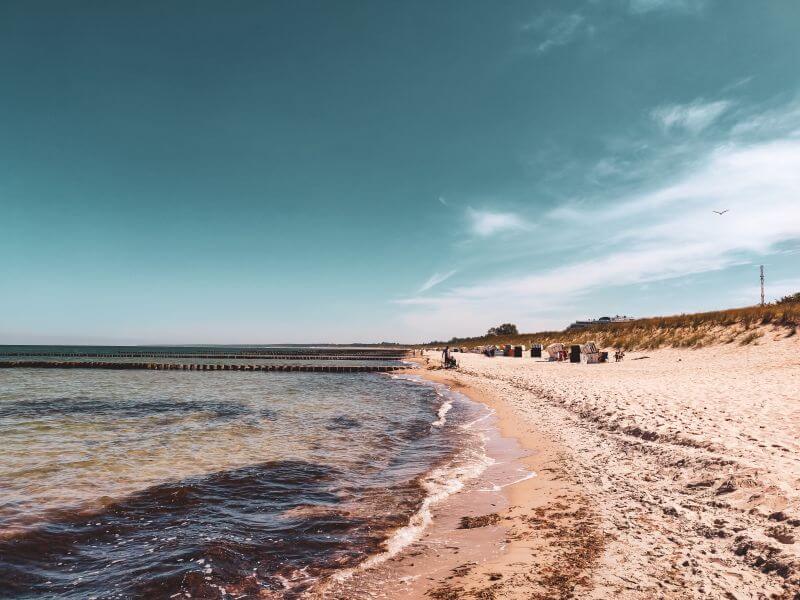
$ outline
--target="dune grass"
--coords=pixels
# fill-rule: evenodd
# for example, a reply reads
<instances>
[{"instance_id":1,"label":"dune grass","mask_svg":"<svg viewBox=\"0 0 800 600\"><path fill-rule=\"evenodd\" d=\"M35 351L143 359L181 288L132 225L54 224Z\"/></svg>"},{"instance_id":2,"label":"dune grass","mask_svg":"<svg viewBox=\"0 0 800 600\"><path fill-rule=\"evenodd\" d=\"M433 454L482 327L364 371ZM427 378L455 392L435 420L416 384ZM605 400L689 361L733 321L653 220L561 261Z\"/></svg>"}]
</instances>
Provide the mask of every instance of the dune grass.
<instances>
[{"instance_id":1,"label":"dune grass","mask_svg":"<svg viewBox=\"0 0 800 600\"><path fill-rule=\"evenodd\" d=\"M774 330L777 334L789 337L795 335L800 324L800 300L760 306L756 306L701 313L649 318L607 325L597 325L578 330L554 331L490 337L456 338L446 343L450 345L470 347L489 345L540 343L545 346L551 343L578 344L594 341L602 348L618 347L628 350L647 350L665 347L682 348L694 348L723 343L737 343L744 345L757 343L766 330ZM433 342L424 346L442 346L445 342Z\"/></svg>"}]
</instances>

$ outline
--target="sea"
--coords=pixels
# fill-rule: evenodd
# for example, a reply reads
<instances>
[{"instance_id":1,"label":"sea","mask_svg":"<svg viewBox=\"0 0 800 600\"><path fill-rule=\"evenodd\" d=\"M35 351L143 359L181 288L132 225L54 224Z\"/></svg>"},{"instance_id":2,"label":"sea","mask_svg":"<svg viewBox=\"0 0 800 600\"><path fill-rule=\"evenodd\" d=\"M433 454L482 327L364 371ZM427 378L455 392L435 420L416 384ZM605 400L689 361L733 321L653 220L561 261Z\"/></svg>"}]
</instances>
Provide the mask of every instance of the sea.
<instances>
[{"instance_id":1,"label":"sea","mask_svg":"<svg viewBox=\"0 0 800 600\"><path fill-rule=\"evenodd\" d=\"M489 463L483 432L473 425L487 418L488 409L439 384L428 383L413 375L377 373L0 368L0 598L100 599L105 598L322 598L327 586L387 560L418 539L431 520L435 505L479 475ZM228 364L405 365L398 352L359 348L203 347L0 347L0 361L144 361Z\"/></svg>"}]
</instances>

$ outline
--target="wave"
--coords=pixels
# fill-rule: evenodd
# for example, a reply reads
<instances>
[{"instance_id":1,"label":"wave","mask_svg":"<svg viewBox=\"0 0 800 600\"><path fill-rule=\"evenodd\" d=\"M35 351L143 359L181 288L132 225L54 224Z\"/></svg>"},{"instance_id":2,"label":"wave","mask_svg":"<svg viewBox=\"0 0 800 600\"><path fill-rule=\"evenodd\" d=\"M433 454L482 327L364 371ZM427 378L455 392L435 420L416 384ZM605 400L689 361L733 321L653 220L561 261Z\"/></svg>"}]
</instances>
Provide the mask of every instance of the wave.
<instances>
[{"instance_id":1,"label":"wave","mask_svg":"<svg viewBox=\"0 0 800 600\"><path fill-rule=\"evenodd\" d=\"M418 479L419 484L426 493L418 509L411 516L406 524L394 531L384 543L384 550L368 558L355 567L343 569L332 576L331 581L335 583L344 582L355 574L375 567L390 559L418 540L433 521L433 510L435 506L464 488L468 482L477 478L496 461L488 455L486 448L486 437L482 434L474 437L479 443L471 447L465 447L452 459L437 467ZM442 384L430 382L413 375L400 375L392 377L435 387L438 395L445 398L437 412L437 420L431 424L441 429L447 422L446 416L452 409L455 401L461 399L467 402L466 398ZM493 412L471 422L473 424L493 414Z\"/></svg>"},{"instance_id":2,"label":"wave","mask_svg":"<svg viewBox=\"0 0 800 600\"><path fill-rule=\"evenodd\" d=\"M453 403L447 398L440 406L437 412L437 420L432 423L432 426L437 427L441 427L445 425L446 421L446 416L448 412L452 409Z\"/></svg>"},{"instance_id":3,"label":"wave","mask_svg":"<svg viewBox=\"0 0 800 600\"><path fill-rule=\"evenodd\" d=\"M381 547L381 524L347 510L337 489L342 474L334 468L301 461L275 461L154 486L108 504L98 511L55 513L44 526L0 539L0 578L11 597L36 595L44 597L101 596L165 597L186 591L194 597L218 598L220 585L250 590L282 590L287 581L300 588L311 585L311 578L356 562ZM296 515L290 512L301 504L328 508L312 514ZM132 578L128 574L136 571L147 575ZM242 576L252 571L252 582Z\"/></svg>"},{"instance_id":4,"label":"wave","mask_svg":"<svg viewBox=\"0 0 800 600\"><path fill-rule=\"evenodd\" d=\"M346 415L340 415L330 419L326 428L333 431L338 430L344 430L353 429L361 426L361 422L358 420Z\"/></svg>"},{"instance_id":5,"label":"wave","mask_svg":"<svg viewBox=\"0 0 800 600\"><path fill-rule=\"evenodd\" d=\"M521 468L520 471L526 473L523 476L513 481L503 484L495 484L490 488L482 488L477 491L484 492L498 492L505 488L530 479L537 476L536 472L532 471L527 471Z\"/></svg>"},{"instance_id":6,"label":"wave","mask_svg":"<svg viewBox=\"0 0 800 600\"><path fill-rule=\"evenodd\" d=\"M491 417L497 413L494 409L489 409L488 413L476 419L461 426L462 429L471 429L474 425L487 419Z\"/></svg>"},{"instance_id":7,"label":"wave","mask_svg":"<svg viewBox=\"0 0 800 600\"><path fill-rule=\"evenodd\" d=\"M418 384L432 387L436 390L437 397L444 398L437 411L437 419L430 424L433 426L439 428L443 427L446 423L446 416L453 406L453 398L455 393L450 388L443 384L429 381L417 375L407 374L396 375L396 374L389 375L392 379L408 381Z\"/></svg>"},{"instance_id":8,"label":"wave","mask_svg":"<svg viewBox=\"0 0 800 600\"><path fill-rule=\"evenodd\" d=\"M463 489L467 482L480 476L495 461L485 452L485 445L466 452L467 456L462 456L447 465L435 468L418 482L427 493L419 508L410 518L407 524L396 530L384 543L385 550L368 558L355 567L345 569L333 575L332 580L336 582L343 582L358 572L373 568L390 559L419 539L428 526L432 523L434 506Z\"/></svg>"},{"instance_id":9,"label":"wave","mask_svg":"<svg viewBox=\"0 0 800 600\"><path fill-rule=\"evenodd\" d=\"M432 509L435 505L461 490L469 480L477 478L494 462L486 453L483 446L473 459L462 465L452 465L435 469L429 476L422 480L422 486L428 492L420 508L410 519L408 524L397 531L386 542L386 552L368 559L365 564L366 568L392 557L411 543L417 540L424 530L433 520Z\"/></svg>"}]
</instances>

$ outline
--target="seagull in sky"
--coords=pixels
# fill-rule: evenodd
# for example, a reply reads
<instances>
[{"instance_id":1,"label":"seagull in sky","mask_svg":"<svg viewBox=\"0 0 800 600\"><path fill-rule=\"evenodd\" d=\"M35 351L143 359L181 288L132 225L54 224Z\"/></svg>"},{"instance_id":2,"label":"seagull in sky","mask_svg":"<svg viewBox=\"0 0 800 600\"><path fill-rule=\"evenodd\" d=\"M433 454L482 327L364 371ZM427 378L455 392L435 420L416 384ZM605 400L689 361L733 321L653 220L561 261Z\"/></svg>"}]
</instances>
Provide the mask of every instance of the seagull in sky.
<instances>
[{"instance_id":1,"label":"seagull in sky","mask_svg":"<svg viewBox=\"0 0 800 600\"><path fill-rule=\"evenodd\" d=\"M728 210L730 209L726 209L722 211L713 210L712 212L713 212L719 215L722 215L730 211Z\"/></svg>"}]
</instances>

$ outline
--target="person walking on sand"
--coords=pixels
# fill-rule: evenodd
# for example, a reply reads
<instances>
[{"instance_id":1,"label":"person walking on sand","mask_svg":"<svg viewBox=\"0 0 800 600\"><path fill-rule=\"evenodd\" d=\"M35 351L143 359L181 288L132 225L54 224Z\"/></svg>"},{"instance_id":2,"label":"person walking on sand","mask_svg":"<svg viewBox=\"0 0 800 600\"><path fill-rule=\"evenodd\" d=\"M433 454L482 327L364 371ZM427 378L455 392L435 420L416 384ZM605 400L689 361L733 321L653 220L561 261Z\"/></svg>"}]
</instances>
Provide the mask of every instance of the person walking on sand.
<instances>
[{"instance_id":1,"label":"person walking on sand","mask_svg":"<svg viewBox=\"0 0 800 600\"><path fill-rule=\"evenodd\" d=\"M446 367L448 363L449 355L449 346L446 346L442 353L442 365Z\"/></svg>"}]
</instances>

